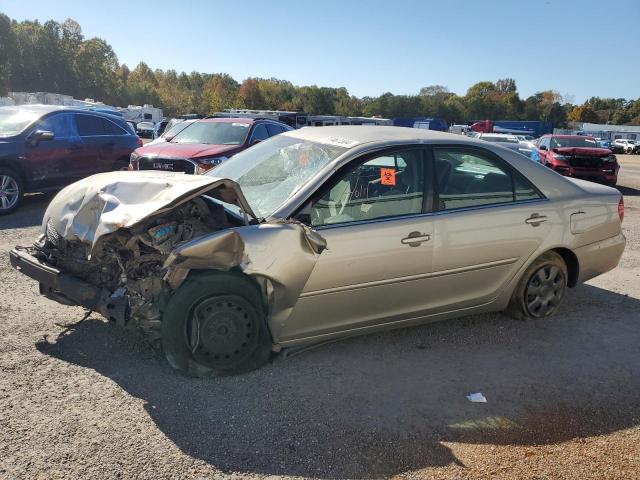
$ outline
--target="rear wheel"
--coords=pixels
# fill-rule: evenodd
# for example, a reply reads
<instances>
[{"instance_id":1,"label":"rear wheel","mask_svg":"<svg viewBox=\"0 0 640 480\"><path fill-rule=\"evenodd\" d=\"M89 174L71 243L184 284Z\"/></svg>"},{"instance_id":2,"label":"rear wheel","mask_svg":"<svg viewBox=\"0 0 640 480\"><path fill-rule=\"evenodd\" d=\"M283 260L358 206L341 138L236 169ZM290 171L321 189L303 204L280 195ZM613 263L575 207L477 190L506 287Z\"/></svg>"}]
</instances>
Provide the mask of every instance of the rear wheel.
<instances>
[{"instance_id":1,"label":"rear wheel","mask_svg":"<svg viewBox=\"0 0 640 480\"><path fill-rule=\"evenodd\" d=\"M22 181L19 175L11 169L4 168L0 168L0 215L4 215L12 212L18 207L22 200L24 194Z\"/></svg>"},{"instance_id":2,"label":"rear wheel","mask_svg":"<svg viewBox=\"0 0 640 480\"><path fill-rule=\"evenodd\" d=\"M162 343L165 356L172 367L187 375L200 377L212 374L241 373L258 368L269 360L271 353L271 339L267 329L261 295L256 286L240 274L215 272L193 274L172 296L163 315L162 326Z\"/></svg>"},{"instance_id":3,"label":"rear wheel","mask_svg":"<svg viewBox=\"0 0 640 480\"><path fill-rule=\"evenodd\" d=\"M566 265L561 256L554 252L547 252L532 263L522 276L517 287L513 293L510 303L506 311L510 316L520 319L549 317L556 311L564 297L566 291L568 274Z\"/></svg>"}]
</instances>

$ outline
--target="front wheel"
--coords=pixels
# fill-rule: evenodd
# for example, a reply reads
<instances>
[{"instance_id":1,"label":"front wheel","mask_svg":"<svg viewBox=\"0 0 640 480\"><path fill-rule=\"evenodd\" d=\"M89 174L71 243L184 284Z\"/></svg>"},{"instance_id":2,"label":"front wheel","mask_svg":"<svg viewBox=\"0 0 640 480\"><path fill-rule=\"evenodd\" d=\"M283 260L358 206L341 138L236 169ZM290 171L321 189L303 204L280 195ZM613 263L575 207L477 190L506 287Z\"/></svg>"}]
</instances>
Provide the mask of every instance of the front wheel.
<instances>
[{"instance_id":1,"label":"front wheel","mask_svg":"<svg viewBox=\"0 0 640 480\"><path fill-rule=\"evenodd\" d=\"M215 374L241 373L258 368L269 360L271 353L271 339L267 329L261 294L257 287L241 274L217 272L192 274L171 298L162 318L162 343L165 356L173 368L187 375L199 377Z\"/></svg>"},{"instance_id":2,"label":"front wheel","mask_svg":"<svg viewBox=\"0 0 640 480\"><path fill-rule=\"evenodd\" d=\"M14 172L13 170L5 168L0 168L0 215L8 214L14 211L18 207L22 200L24 192L22 182L19 175Z\"/></svg>"},{"instance_id":3,"label":"front wheel","mask_svg":"<svg viewBox=\"0 0 640 480\"><path fill-rule=\"evenodd\" d=\"M560 255L554 252L547 252L534 261L524 273L514 291L508 307L506 313L513 317L520 319L535 319L549 317L556 311L564 297L567 287L567 280L568 276L566 264Z\"/></svg>"}]
</instances>

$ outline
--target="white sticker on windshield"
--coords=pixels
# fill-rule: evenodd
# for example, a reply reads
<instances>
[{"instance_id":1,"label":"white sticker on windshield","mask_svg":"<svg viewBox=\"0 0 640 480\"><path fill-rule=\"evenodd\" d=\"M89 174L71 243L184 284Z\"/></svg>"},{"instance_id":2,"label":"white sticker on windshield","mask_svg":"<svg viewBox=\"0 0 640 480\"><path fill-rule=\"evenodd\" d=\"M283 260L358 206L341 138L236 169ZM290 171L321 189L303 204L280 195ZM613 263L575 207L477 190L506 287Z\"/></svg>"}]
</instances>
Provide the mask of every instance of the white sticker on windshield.
<instances>
[{"instance_id":1,"label":"white sticker on windshield","mask_svg":"<svg viewBox=\"0 0 640 480\"><path fill-rule=\"evenodd\" d=\"M248 128L249 126L249 124L243 123L234 123L236 122L232 123L232 126L238 126Z\"/></svg>"},{"instance_id":2,"label":"white sticker on windshield","mask_svg":"<svg viewBox=\"0 0 640 480\"><path fill-rule=\"evenodd\" d=\"M360 142L353 140L345 138L333 136L329 136L331 137L326 137L316 140L320 143L336 146L347 148L351 148L357 146Z\"/></svg>"}]
</instances>

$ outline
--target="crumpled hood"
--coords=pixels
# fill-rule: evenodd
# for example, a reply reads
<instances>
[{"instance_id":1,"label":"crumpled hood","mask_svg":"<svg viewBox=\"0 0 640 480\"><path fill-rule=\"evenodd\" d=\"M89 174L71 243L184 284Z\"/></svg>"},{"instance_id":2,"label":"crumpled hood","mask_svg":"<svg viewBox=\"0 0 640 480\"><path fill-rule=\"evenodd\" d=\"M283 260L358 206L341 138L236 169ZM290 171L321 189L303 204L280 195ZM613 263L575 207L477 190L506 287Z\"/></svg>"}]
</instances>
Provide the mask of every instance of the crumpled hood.
<instances>
[{"instance_id":1,"label":"crumpled hood","mask_svg":"<svg viewBox=\"0 0 640 480\"><path fill-rule=\"evenodd\" d=\"M94 247L99 238L120 228L128 228L149 217L175 207L199 195L206 193L215 198L237 205L250 216L255 217L238 184L232 180L206 176L157 171L120 171L97 174L79 181L66 187L55 196L45 212L42 227L45 233L48 223L65 239L82 241Z\"/></svg>"},{"instance_id":2,"label":"crumpled hood","mask_svg":"<svg viewBox=\"0 0 640 480\"><path fill-rule=\"evenodd\" d=\"M223 154L231 150L237 149L240 145L226 145L196 144L163 142L157 144L144 146L136 149L135 154L149 157L158 156L168 158L190 158L194 159L200 157L209 157Z\"/></svg>"},{"instance_id":3,"label":"crumpled hood","mask_svg":"<svg viewBox=\"0 0 640 480\"><path fill-rule=\"evenodd\" d=\"M612 152L608 149L602 148L580 147L561 147L559 148L554 148L553 151L559 153L563 155L579 155L584 156L603 157L611 155Z\"/></svg>"}]
</instances>

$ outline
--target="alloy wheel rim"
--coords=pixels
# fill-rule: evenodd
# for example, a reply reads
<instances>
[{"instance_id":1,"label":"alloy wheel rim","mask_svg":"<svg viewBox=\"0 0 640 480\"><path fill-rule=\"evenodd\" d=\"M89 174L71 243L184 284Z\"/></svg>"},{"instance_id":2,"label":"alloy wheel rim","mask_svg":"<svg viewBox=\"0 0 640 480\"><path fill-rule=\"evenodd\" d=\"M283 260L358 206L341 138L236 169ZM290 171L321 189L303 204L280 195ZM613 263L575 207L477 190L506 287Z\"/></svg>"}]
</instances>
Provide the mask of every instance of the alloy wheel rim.
<instances>
[{"instance_id":1,"label":"alloy wheel rim","mask_svg":"<svg viewBox=\"0 0 640 480\"><path fill-rule=\"evenodd\" d=\"M530 314L535 317L543 317L551 315L558 307L564 294L565 286L565 277L563 271L555 265L547 265L536 271L529 280L525 293L525 303Z\"/></svg>"},{"instance_id":2,"label":"alloy wheel rim","mask_svg":"<svg viewBox=\"0 0 640 480\"><path fill-rule=\"evenodd\" d=\"M12 177L8 175L0 175L0 210L7 210L13 207L17 203L19 195L19 189L17 181Z\"/></svg>"}]
</instances>

